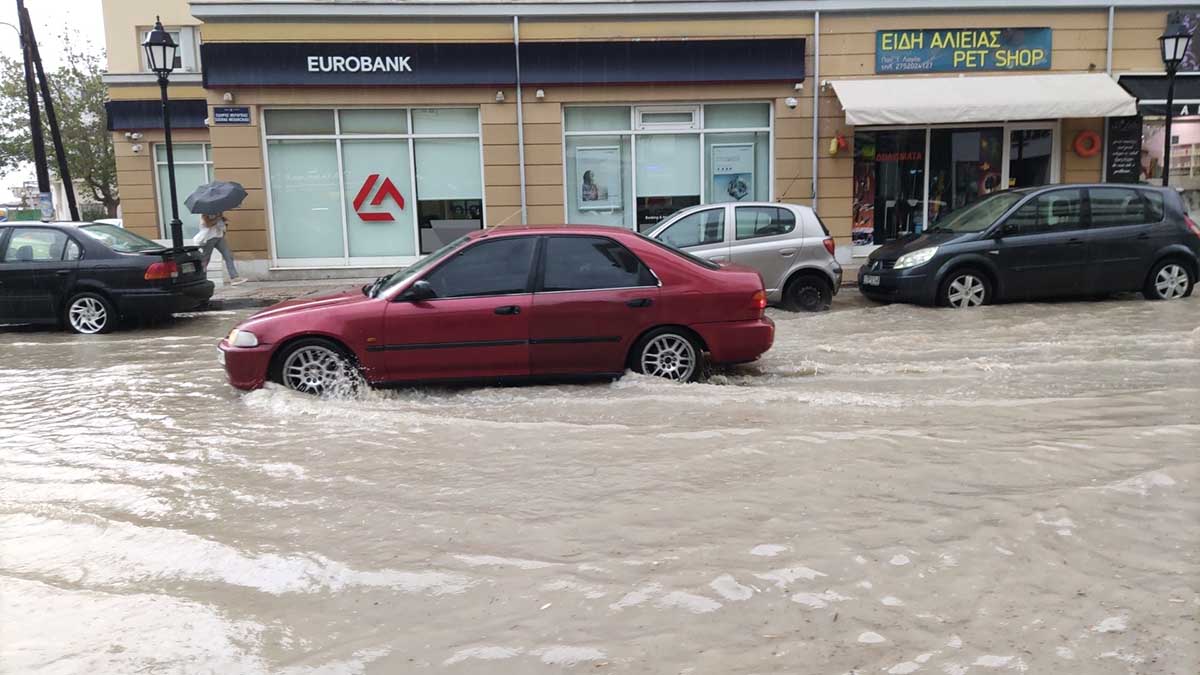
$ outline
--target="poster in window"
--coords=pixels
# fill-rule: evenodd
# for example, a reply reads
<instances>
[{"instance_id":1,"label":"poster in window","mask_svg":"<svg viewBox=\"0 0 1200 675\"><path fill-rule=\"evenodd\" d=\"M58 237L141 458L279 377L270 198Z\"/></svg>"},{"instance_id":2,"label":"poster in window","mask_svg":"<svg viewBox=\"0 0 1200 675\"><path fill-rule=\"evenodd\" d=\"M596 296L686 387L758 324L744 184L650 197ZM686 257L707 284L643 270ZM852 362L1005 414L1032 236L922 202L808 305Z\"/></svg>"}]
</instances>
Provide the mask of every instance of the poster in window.
<instances>
[{"instance_id":1,"label":"poster in window","mask_svg":"<svg viewBox=\"0 0 1200 675\"><path fill-rule=\"evenodd\" d=\"M1187 31L1192 34L1193 38L1179 68L1180 72L1200 72L1200 12L1177 11L1171 13L1168 17L1167 25L1179 24Z\"/></svg>"},{"instance_id":2,"label":"poster in window","mask_svg":"<svg viewBox=\"0 0 1200 675\"><path fill-rule=\"evenodd\" d=\"M742 201L751 200L754 194L754 153L755 147L753 143L743 144L713 144L711 148L712 188L711 201L717 202L726 201Z\"/></svg>"},{"instance_id":3,"label":"poster in window","mask_svg":"<svg viewBox=\"0 0 1200 675\"><path fill-rule=\"evenodd\" d=\"M579 190L579 211L620 211L622 207L620 146L590 146L576 148L576 189Z\"/></svg>"}]
</instances>

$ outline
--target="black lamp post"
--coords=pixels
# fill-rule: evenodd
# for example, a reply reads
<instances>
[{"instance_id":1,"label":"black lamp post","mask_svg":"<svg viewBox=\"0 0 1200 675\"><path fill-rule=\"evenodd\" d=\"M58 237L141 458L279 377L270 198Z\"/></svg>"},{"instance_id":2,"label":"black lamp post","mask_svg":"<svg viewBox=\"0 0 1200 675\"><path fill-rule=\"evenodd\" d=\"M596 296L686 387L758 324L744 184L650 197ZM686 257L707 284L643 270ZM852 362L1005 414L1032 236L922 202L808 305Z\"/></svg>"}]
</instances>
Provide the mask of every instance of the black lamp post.
<instances>
[{"instance_id":1,"label":"black lamp post","mask_svg":"<svg viewBox=\"0 0 1200 675\"><path fill-rule=\"evenodd\" d=\"M168 79L175 66L176 57L178 46L164 28L160 20L156 16L156 25L142 44L150 69L156 73L160 89L165 143L167 156L168 176L172 219L170 223L170 231L173 249L183 248L182 224L179 218L170 120L168 92Z\"/></svg>"},{"instance_id":2,"label":"black lamp post","mask_svg":"<svg viewBox=\"0 0 1200 675\"><path fill-rule=\"evenodd\" d=\"M1166 68L1168 85L1167 90L1163 171L1162 186L1169 187L1171 150L1171 136L1175 80L1178 69L1188 50L1193 35L1181 24L1173 23L1167 27L1166 31L1159 39L1161 47L1163 61Z\"/></svg>"}]
</instances>

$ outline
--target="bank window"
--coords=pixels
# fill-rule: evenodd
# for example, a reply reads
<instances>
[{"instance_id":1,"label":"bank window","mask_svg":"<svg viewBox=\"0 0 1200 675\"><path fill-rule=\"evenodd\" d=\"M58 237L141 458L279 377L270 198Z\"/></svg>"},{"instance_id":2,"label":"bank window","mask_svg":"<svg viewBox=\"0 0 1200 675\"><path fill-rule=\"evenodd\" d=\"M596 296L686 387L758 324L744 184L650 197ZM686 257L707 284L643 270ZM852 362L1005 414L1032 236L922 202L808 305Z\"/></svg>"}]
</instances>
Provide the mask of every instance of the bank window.
<instances>
[{"instance_id":1,"label":"bank window","mask_svg":"<svg viewBox=\"0 0 1200 675\"><path fill-rule=\"evenodd\" d=\"M173 143L176 185L180 219L183 225L183 233L186 244L199 230L200 215L192 214L184 205L182 201L198 187L214 180L211 144L205 143ZM168 167L165 144L154 144L155 179L160 232L164 239L170 236L169 227L171 212Z\"/></svg>"},{"instance_id":2,"label":"bank window","mask_svg":"<svg viewBox=\"0 0 1200 675\"><path fill-rule=\"evenodd\" d=\"M471 297L525 293L529 291L528 285L536 240L535 236L505 238L479 243L468 248L452 257L424 278L433 288L439 298Z\"/></svg>"},{"instance_id":3,"label":"bank window","mask_svg":"<svg viewBox=\"0 0 1200 675\"><path fill-rule=\"evenodd\" d=\"M780 235L792 232L796 227L795 215L791 210L779 207L736 207L735 212L736 238L740 240Z\"/></svg>"},{"instance_id":4,"label":"bank window","mask_svg":"<svg viewBox=\"0 0 1200 675\"><path fill-rule=\"evenodd\" d=\"M621 226L646 232L680 209L705 203L768 201L771 197L771 105L767 103L736 102L697 105L579 106L564 108L567 221L573 223Z\"/></svg>"},{"instance_id":5,"label":"bank window","mask_svg":"<svg viewBox=\"0 0 1200 675\"><path fill-rule=\"evenodd\" d=\"M641 261L622 245L608 238L571 236L549 238L544 256L545 268L541 290L548 292L580 290L624 288L656 285L657 281Z\"/></svg>"},{"instance_id":6,"label":"bank window","mask_svg":"<svg viewBox=\"0 0 1200 675\"><path fill-rule=\"evenodd\" d=\"M263 112L266 135L270 209L275 257L283 266L403 264L485 225L478 108L415 109L393 108L346 108L342 109L271 109Z\"/></svg>"},{"instance_id":7,"label":"bank window","mask_svg":"<svg viewBox=\"0 0 1200 675\"><path fill-rule=\"evenodd\" d=\"M166 27L166 31L178 47L173 68L176 72L193 73L200 72L199 46L200 36L198 28L190 26L182 27ZM148 37L152 30L151 28L143 28L139 33L137 50L140 55L142 72L152 72L144 51L141 45Z\"/></svg>"},{"instance_id":8,"label":"bank window","mask_svg":"<svg viewBox=\"0 0 1200 675\"><path fill-rule=\"evenodd\" d=\"M725 236L725 207L703 210L687 215L665 229L657 238L677 248L684 248L701 245L722 243Z\"/></svg>"}]
</instances>

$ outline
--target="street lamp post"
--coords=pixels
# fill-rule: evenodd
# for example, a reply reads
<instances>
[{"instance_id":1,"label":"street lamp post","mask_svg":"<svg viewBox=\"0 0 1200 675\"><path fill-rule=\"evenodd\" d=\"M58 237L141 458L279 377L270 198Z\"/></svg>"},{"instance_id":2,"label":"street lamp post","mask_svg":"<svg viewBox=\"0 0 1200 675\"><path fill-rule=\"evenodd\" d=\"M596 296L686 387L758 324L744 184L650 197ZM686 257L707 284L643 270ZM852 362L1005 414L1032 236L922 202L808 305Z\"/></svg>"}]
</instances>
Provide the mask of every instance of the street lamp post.
<instances>
[{"instance_id":1,"label":"street lamp post","mask_svg":"<svg viewBox=\"0 0 1200 675\"><path fill-rule=\"evenodd\" d=\"M183 246L182 224L179 218L169 107L168 88L168 79L175 66L176 57L178 46L164 28L160 20L156 16L156 25L142 44L151 70L156 73L158 83L160 87L164 134L167 158L169 188L172 218L170 225L172 247L180 250Z\"/></svg>"},{"instance_id":2,"label":"street lamp post","mask_svg":"<svg viewBox=\"0 0 1200 675\"><path fill-rule=\"evenodd\" d=\"M1167 30L1159 39L1162 52L1162 57L1167 73L1167 90L1164 150L1162 185L1168 188L1170 179L1171 139L1175 79L1180 65L1188 50L1192 36L1183 25L1175 23L1168 26Z\"/></svg>"}]
</instances>

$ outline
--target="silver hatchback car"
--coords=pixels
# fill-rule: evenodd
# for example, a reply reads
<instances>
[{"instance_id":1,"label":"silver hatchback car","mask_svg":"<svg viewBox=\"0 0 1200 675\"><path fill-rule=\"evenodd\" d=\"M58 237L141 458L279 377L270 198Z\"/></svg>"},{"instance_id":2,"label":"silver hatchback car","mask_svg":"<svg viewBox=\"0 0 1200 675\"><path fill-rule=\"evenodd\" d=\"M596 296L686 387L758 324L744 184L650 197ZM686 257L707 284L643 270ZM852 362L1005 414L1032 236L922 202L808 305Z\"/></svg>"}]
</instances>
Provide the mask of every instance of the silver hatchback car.
<instances>
[{"instance_id":1,"label":"silver hatchback car","mask_svg":"<svg viewBox=\"0 0 1200 675\"><path fill-rule=\"evenodd\" d=\"M670 216L649 232L650 236L693 254L719 263L730 262L754 268L761 274L770 302L792 310L820 311L829 307L841 284L842 268L836 260L834 240L813 209L799 205L763 202L702 205L682 210Z\"/></svg>"}]
</instances>

